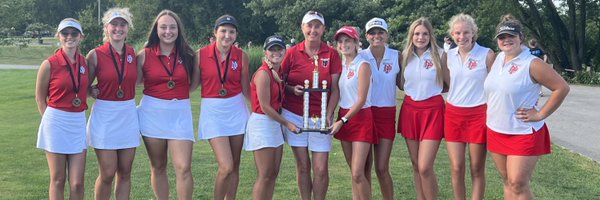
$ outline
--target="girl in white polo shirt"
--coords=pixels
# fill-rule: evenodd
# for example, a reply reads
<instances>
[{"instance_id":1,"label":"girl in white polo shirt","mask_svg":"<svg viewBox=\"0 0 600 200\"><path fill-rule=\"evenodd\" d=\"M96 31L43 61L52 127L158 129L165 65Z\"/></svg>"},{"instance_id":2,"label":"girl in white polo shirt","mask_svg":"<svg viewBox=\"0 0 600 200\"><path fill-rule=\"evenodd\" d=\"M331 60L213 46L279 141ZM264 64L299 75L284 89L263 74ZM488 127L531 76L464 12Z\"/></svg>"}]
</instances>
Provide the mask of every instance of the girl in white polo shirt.
<instances>
[{"instance_id":1,"label":"girl in white polo shirt","mask_svg":"<svg viewBox=\"0 0 600 200\"><path fill-rule=\"evenodd\" d=\"M443 133L444 98L441 95L444 84L442 56L443 52L436 43L435 38L431 24L426 18L419 18L411 24L408 35L406 44L402 56L402 64L403 68L402 85L406 95L399 116L398 131L402 134L406 141L413 167L413 176L419 200L420 199L436 199L438 190L437 182L434 170L434 162Z\"/></svg>"},{"instance_id":2,"label":"girl in white polo shirt","mask_svg":"<svg viewBox=\"0 0 600 200\"><path fill-rule=\"evenodd\" d=\"M544 120L558 108L569 92L569 87L558 73L542 60L530 54L529 49L523 45L524 37L521 31L522 27L521 22L508 15L503 17L502 21L498 24L496 37L498 46L501 51L496 58L485 82L484 87L487 99L487 139L488 149L491 153L497 169L503 178L505 199L535 199L529 185L536 164L540 156L551 152L550 137ZM544 105L538 106L539 93L541 85L553 91Z\"/></svg>"},{"instance_id":3,"label":"girl in white polo shirt","mask_svg":"<svg viewBox=\"0 0 600 200\"><path fill-rule=\"evenodd\" d=\"M374 153L374 160L377 178L380 186L383 199L388 200L394 199L394 191L392 179L389 170L389 161L396 132L396 101L397 91L396 87L400 85L400 70L401 56L400 51L387 47L389 35L387 22L380 18L373 18L365 24L366 38L369 43L369 47L359 52L362 57L370 63L372 74L372 81L371 100L371 109L373 113L373 121L374 131L379 140L378 143L373 145Z\"/></svg>"},{"instance_id":4,"label":"girl in white polo shirt","mask_svg":"<svg viewBox=\"0 0 600 200\"><path fill-rule=\"evenodd\" d=\"M452 183L455 199L466 199L465 174L465 154L467 143L469 147L470 169L472 181L472 199L483 199L485 188L486 133L485 119L486 103L483 87L483 83L494 60L495 56L494 52L488 48L480 46L477 42L478 29L473 18L465 14L459 14L452 17L449 22L449 33L459 48L448 49L447 58L447 65L450 79L449 90L445 112L444 131L452 171Z\"/></svg>"},{"instance_id":5,"label":"girl in white polo shirt","mask_svg":"<svg viewBox=\"0 0 600 200\"><path fill-rule=\"evenodd\" d=\"M371 162L370 155L371 145L377 143L378 139L373 131L373 114L371 111L370 95L371 87L371 69L368 62L361 57L357 52L358 48L359 36L358 32L354 27L344 26L338 30L334 36L334 40L336 40L338 50L343 56L343 68L339 83L340 89L340 108L338 116L339 120L332 125L332 134L335 134L335 138L340 140L346 160L351 169L352 177L353 199L369 199L372 197L370 176L371 172Z\"/></svg>"}]
</instances>

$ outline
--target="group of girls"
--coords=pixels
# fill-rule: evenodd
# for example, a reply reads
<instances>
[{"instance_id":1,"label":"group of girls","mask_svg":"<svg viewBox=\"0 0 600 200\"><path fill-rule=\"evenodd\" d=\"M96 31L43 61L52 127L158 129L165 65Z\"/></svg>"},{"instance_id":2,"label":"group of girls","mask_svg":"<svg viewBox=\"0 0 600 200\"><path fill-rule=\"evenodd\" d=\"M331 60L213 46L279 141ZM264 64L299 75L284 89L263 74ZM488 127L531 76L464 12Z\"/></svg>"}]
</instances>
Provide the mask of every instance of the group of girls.
<instances>
[{"instance_id":1,"label":"group of girls","mask_svg":"<svg viewBox=\"0 0 600 200\"><path fill-rule=\"evenodd\" d=\"M471 16L460 14L451 18L449 33L458 46L446 53L437 46L431 23L425 18L418 18L410 27L405 48L402 52L388 47L389 32L386 20L373 17L365 26L368 49L360 50L360 33L355 27L343 26L334 35L336 49L321 40L326 28L322 12L310 11L303 16L301 27L305 40L287 49L284 38L274 35L265 39L263 62L251 79L248 54L233 45L239 33L237 20L231 15L219 16L214 25L215 42L195 51L188 45L181 21L173 11L162 10L155 19L143 49L137 52L125 42L129 31L133 28L132 15L127 8L111 8L103 15L104 44L92 50L84 57L77 48L84 37L82 26L76 19L68 18L60 22L56 35L62 47L40 65L36 85L36 100L42 118L38 134L37 148L45 150L50 172L49 199L63 199L65 182L68 177L70 198L83 199L83 186L87 145L94 147L99 165L99 175L96 180L94 193L95 199L110 199L113 191L116 199L130 198L132 164L141 136L150 159L152 188L157 199L169 199L167 168L169 154L175 171L178 199L192 199L193 181L191 165L194 136L189 93L201 87L201 109L197 138L210 141L218 166L213 195L215 199L235 199L238 185L241 148L253 152L257 171L253 192L253 199L272 199L283 153L282 146L286 141L291 147L296 163L296 174L299 194L302 199L325 199L329 185L328 160L332 145L332 136L340 140L346 161L352 174L352 199L372 199L371 172L373 161L383 199L394 199L394 188L389 169L389 162L396 131L405 138L413 168L414 185L419 199L436 199L438 191L434 163L441 139L446 137L452 172L452 182L455 199L465 199L465 151L468 144L473 182L472 199L483 199L485 187L485 157L489 150L504 181L504 191L506 199L533 198L529 182L539 155L550 153L549 133L543 120L559 107L569 90L567 84L544 62L531 56L522 44L524 40L521 23L507 16L497 27L498 54L477 44L477 26ZM326 80L329 92L325 119L332 133L302 132L304 80L312 80L312 70L319 70L319 80ZM321 117L321 95L310 94L309 116ZM536 106L541 85L553 91L544 106ZM404 90L405 94L396 128L396 88ZM143 96L137 108L135 103L136 85L144 83ZM96 99L86 123L87 95ZM440 94L447 90L447 104ZM338 104L340 108L335 121L333 115ZM251 114L244 102L251 102Z\"/></svg>"}]
</instances>

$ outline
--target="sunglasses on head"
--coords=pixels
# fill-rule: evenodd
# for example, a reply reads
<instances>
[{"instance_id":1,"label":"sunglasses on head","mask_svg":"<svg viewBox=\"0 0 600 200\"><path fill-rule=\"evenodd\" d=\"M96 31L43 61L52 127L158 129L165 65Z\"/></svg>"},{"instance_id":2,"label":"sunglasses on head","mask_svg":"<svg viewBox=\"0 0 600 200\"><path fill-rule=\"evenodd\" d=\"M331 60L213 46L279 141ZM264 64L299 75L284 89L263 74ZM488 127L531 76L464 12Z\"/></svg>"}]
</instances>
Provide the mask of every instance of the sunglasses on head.
<instances>
[{"instance_id":1,"label":"sunglasses on head","mask_svg":"<svg viewBox=\"0 0 600 200\"><path fill-rule=\"evenodd\" d=\"M79 31L61 31L60 34L64 37L68 37L70 35L72 37L77 37L81 34L80 33Z\"/></svg>"},{"instance_id":2,"label":"sunglasses on head","mask_svg":"<svg viewBox=\"0 0 600 200\"><path fill-rule=\"evenodd\" d=\"M311 11L313 10L309 11L308 10L307 14L312 15L317 15L321 17L322 17L324 16L320 13L316 11Z\"/></svg>"}]
</instances>

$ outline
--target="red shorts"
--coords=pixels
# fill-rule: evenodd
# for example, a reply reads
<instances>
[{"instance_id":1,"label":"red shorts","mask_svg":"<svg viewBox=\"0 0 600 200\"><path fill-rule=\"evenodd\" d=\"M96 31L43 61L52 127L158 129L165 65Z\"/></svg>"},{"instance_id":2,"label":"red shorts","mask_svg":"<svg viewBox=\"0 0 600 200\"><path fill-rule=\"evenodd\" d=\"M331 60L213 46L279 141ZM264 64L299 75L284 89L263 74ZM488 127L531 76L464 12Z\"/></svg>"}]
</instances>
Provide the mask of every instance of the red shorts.
<instances>
[{"instance_id":1,"label":"red shorts","mask_svg":"<svg viewBox=\"0 0 600 200\"><path fill-rule=\"evenodd\" d=\"M396 119L395 121L396 113L396 106L392 107L371 107L373 115L374 130L378 138L388 139L393 141L395 139L396 131Z\"/></svg>"},{"instance_id":2,"label":"red shorts","mask_svg":"<svg viewBox=\"0 0 600 200\"><path fill-rule=\"evenodd\" d=\"M398 130L406 139L422 141L423 140L441 140L444 136L444 109L445 103L441 94L422 101L415 101L409 96L405 96L400 112L399 117Z\"/></svg>"},{"instance_id":3,"label":"red shorts","mask_svg":"<svg viewBox=\"0 0 600 200\"><path fill-rule=\"evenodd\" d=\"M535 131L531 134L521 135L511 135L499 133L492 130L488 128L487 131L487 146L489 151L500 154L507 155L530 156L537 156L551 153L551 145L550 140L549 131L545 123L542 128L537 131L533 130Z\"/></svg>"},{"instance_id":4,"label":"red shorts","mask_svg":"<svg viewBox=\"0 0 600 200\"><path fill-rule=\"evenodd\" d=\"M373 128L373 116L371 108L363 108L355 115L350 119L347 124L344 124L337 134L334 135L335 138L343 141L354 142L366 142L372 144L378 144L378 139ZM350 110L339 108L338 120Z\"/></svg>"},{"instance_id":5,"label":"red shorts","mask_svg":"<svg viewBox=\"0 0 600 200\"><path fill-rule=\"evenodd\" d=\"M451 142L473 143L482 144L486 144L486 133L487 129L486 124L486 112L487 106L485 104L474 107L460 107L454 106L448 103L446 106L446 110L444 116L445 119L444 124L444 136L446 141Z\"/></svg>"}]
</instances>

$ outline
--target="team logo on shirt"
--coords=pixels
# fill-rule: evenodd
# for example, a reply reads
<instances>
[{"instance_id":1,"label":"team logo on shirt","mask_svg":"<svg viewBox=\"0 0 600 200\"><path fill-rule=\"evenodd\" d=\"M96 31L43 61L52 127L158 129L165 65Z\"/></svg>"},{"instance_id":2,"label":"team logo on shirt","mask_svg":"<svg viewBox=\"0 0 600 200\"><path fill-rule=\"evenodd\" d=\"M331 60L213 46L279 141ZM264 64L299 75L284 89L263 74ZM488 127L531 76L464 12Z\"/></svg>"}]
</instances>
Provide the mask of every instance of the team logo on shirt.
<instances>
[{"instance_id":1,"label":"team logo on shirt","mask_svg":"<svg viewBox=\"0 0 600 200\"><path fill-rule=\"evenodd\" d=\"M127 61L130 65L132 63L133 59L132 55L128 55L127 57Z\"/></svg>"},{"instance_id":2,"label":"team logo on shirt","mask_svg":"<svg viewBox=\"0 0 600 200\"><path fill-rule=\"evenodd\" d=\"M430 59L426 59L425 62L425 63L424 65L425 69L429 69L433 67L433 63Z\"/></svg>"},{"instance_id":3,"label":"team logo on shirt","mask_svg":"<svg viewBox=\"0 0 600 200\"><path fill-rule=\"evenodd\" d=\"M347 75L347 79L351 79L353 76L354 78L355 72L354 68L349 68L349 71Z\"/></svg>"},{"instance_id":4,"label":"team logo on shirt","mask_svg":"<svg viewBox=\"0 0 600 200\"><path fill-rule=\"evenodd\" d=\"M518 65L514 65L514 63L510 68L508 72L510 73L508 74L513 74L519 70L519 66Z\"/></svg>"},{"instance_id":5,"label":"team logo on shirt","mask_svg":"<svg viewBox=\"0 0 600 200\"><path fill-rule=\"evenodd\" d=\"M237 70L238 66L238 62L236 61L232 61L232 70L235 70L233 71Z\"/></svg>"},{"instance_id":6,"label":"team logo on shirt","mask_svg":"<svg viewBox=\"0 0 600 200\"><path fill-rule=\"evenodd\" d=\"M387 73L391 72L392 68L392 64L390 63L385 63L384 66L383 70L386 74Z\"/></svg>"},{"instance_id":7,"label":"team logo on shirt","mask_svg":"<svg viewBox=\"0 0 600 200\"><path fill-rule=\"evenodd\" d=\"M85 74L85 70L86 71L84 66L80 66L79 71L80 74Z\"/></svg>"},{"instance_id":8,"label":"team logo on shirt","mask_svg":"<svg viewBox=\"0 0 600 200\"><path fill-rule=\"evenodd\" d=\"M329 63L329 58L321 58L321 64L323 68L327 68Z\"/></svg>"},{"instance_id":9,"label":"team logo on shirt","mask_svg":"<svg viewBox=\"0 0 600 200\"><path fill-rule=\"evenodd\" d=\"M477 61L473 60L470 60L468 66L467 66L469 70L472 70L476 68L477 66Z\"/></svg>"}]
</instances>

